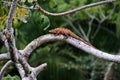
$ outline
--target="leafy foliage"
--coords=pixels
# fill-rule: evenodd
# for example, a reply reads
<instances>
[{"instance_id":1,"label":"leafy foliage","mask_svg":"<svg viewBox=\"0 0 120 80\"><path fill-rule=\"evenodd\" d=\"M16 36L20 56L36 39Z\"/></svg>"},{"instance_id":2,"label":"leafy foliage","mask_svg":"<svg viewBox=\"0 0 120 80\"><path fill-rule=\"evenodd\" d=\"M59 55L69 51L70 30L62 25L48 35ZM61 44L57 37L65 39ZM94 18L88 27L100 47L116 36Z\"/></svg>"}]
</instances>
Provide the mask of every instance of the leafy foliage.
<instances>
[{"instance_id":1,"label":"leafy foliage","mask_svg":"<svg viewBox=\"0 0 120 80\"><path fill-rule=\"evenodd\" d=\"M19 80L21 79L17 76L13 76L13 77L9 75L8 75L1 80Z\"/></svg>"},{"instance_id":2,"label":"leafy foliage","mask_svg":"<svg viewBox=\"0 0 120 80\"><path fill-rule=\"evenodd\" d=\"M15 28L19 26L20 26L20 21L25 23L28 21L26 19L28 16L29 11L27 9L21 8L17 8L13 18L13 24ZM4 29L7 24L5 23L7 23L7 19L8 11L9 11L8 7L7 7L4 5L2 5L2 1L0 1L0 13L1 11L0 16L0 30L3 30L3 27Z\"/></svg>"},{"instance_id":3,"label":"leafy foliage","mask_svg":"<svg viewBox=\"0 0 120 80\"><path fill-rule=\"evenodd\" d=\"M47 16L43 14L38 11L33 10L29 10L22 8L18 7L15 14L14 15L13 25L14 25L17 44L18 49L23 49L26 45L34 39L41 35L47 34L50 29L58 27L65 27L70 29L75 33L80 36L84 38L85 37L81 31L81 29L82 28L83 29L85 34L87 34L90 29L90 28L89 24L93 18L93 22L91 24L91 31L89 35L88 40L96 47L101 50L114 53L115 52L117 52L120 47L119 39L120 33L120 22L119 24L120 18L120 9L119 11L120 6L120 2L115 2L117 3L93 7L62 17L53 17ZM106 67L108 64L108 62L101 60L95 58L95 57L88 55L88 54L81 51L66 43L61 42L57 41L59 42L50 42L42 45L35 50L30 57L29 62L32 66L37 66L45 62L49 63L48 64L47 68L38 76L39 79L50 80L62 80L60 79L67 80L65 79L72 80L102 80L105 72ZM94 2L101 1L99 0L70 0L38 0L40 5L42 6L42 8L53 13L66 11L87 4ZM0 7L0 29L2 29L6 26L6 22L7 16L9 9L8 7L3 7L5 8ZM31 7L33 3L33 0L21 0L20 5L25 6ZM101 23L101 27L96 36L93 39L93 36L98 28L100 26L98 26L101 21ZM106 19L106 20L102 22L102 19L109 15L113 10L113 12L113 14ZM9 76L6 77L11 78L10 80L12 80L13 77ZM116 6L117 6L114 10L113 9L115 5ZM5 78L5 80L9 80L10 79ZM78 26L79 23L82 27ZM19 78L14 79L18 79L19 80ZM1 2L0 5L2 4Z\"/></svg>"}]
</instances>

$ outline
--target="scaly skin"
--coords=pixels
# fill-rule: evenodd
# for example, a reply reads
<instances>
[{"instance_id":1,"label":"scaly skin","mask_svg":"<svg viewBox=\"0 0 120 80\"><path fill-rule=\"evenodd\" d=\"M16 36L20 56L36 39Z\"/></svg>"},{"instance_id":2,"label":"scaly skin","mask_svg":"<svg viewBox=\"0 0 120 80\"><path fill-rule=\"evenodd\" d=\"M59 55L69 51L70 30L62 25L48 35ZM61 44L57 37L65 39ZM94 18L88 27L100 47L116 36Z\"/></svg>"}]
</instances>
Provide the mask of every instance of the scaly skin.
<instances>
[{"instance_id":1,"label":"scaly skin","mask_svg":"<svg viewBox=\"0 0 120 80\"><path fill-rule=\"evenodd\" d=\"M56 28L51 30L48 32L59 35L60 34L67 36L67 37L70 36L83 42L88 45L93 47L90 43L81 38L68 29L64 28Z\"/></svg>"}]
</instances>

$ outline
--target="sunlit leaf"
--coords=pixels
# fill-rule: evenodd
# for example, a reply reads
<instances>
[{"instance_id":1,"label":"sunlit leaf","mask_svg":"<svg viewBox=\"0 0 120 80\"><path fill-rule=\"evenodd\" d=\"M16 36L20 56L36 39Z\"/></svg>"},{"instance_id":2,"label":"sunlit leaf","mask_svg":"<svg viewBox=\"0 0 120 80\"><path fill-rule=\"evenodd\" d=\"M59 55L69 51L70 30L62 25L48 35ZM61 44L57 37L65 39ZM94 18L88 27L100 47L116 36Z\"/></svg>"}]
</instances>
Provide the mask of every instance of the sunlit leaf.
<instances>
[{"instance_id":1,"label":"sunlit leaf","mask_svg":"<svg viewBox=\"0 0 120 80\"><path fill-rule=\"evenodd\" d=\"M26 17L27 19L28 15L29 14L27 9L21 8L17 8L17 9L14 15L14 19L18 19L23 22L26 23L27 23ZM18 20L13 20L16 21ZM15 23L16 23L16 22L15 21Z\"/></svg>"},{"instance_id":2,"label":"sunlit leaf","mask_svg":"<svg viewBox=\"0 0 120 80\"><path fill-rule=\"evenodd\" d=\"M34 1L32 0L26 0L30 3L32 3Z\"/></svg>"},{"instance_id":3,"label":"sunlit leaf","mask_svg":"<svg viewBox=\"0 0 120 80\"><path fill-rule=\"evenodd\" d=\"M20 24L19 20L14 18L13 23L14 27L17 28Z\"/></svg>"},{"instance_id":4,"label":"sunlit leaf","mask_svg":"<svg viewBox=\"0 0 120 80\"><path fill-rule=\"evenodd\" d=\"M27 0L20 0L20 2L24 2L23 3Z\"/></svg>"}]
</instances>

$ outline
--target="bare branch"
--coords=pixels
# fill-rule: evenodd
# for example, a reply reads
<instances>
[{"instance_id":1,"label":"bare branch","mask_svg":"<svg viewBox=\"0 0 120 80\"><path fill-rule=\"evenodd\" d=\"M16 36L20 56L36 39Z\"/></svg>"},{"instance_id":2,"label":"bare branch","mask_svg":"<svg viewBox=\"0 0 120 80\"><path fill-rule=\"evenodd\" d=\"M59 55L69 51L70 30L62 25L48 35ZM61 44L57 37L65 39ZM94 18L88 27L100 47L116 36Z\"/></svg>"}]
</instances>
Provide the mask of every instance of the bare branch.
<instances>
[{"instance_id":1,"label":"bare branch","mask_svg":"<svg viewBox=\"0 0 120 80\"><path fill-rule=\"evenodd\" d=\"M3 6L11 6L12 3L7 1L2 0Z\"/></svg>"},{"instance_id":2,"label":"bare branch","mask_svg":"<svg viewBox=\"0 0 120 80\"><path fill-rule=\"evenodd\" d=\"M76 47L77 48L78 48L90 54L95 56L96 57L110 61L116 62L120 63L120 55L115 55L104 52L97 49L88 45L81 41L69 36L66 38L66 36L62 35L57 35L57 36L53 34L49 34L42 36L34 40L29 44L27 45L23 51L25 55L30 55L32 51L42 44L50 41L54 41L59 40L64 41Z\"/></svg>"},{"instance_id":3,"label":"bare branch","mask_svg":"<svg viewBox=\"0 0 120 80\"><path fill-rule=\"evenodd\" d=\"M81 26L79 22L78 24L79 30L80 30L85 40L89 42L89 36L88 38L85 32Z\"/></svg>"},{"instance_id":4,"label":"bare branch","mask_svg":"<svg viewBox=\"0 0 120 80\"><path fill-rule=\"evenodd\" d=\"M116 66L114 62L110 62L112 63L109 63L106 71L104 75L104 80L117 80L116 77L116 73L115 75L116 71L114 69ZM117 54L120 55L120 49L119 49Z\"/></svg>"},{"instance_id":5,"label":"bare branch","mask_svg":"<svg viewBox=\"0 0 120 80\"><path fill-rule=\"evenodd\" d=\"M107 70L104 76L104 80L116 80L114 76L114 72L113 68L115 64L116 63L112 62L108 65Z\"/></svg>"},{"instance_id":6,"label":"bare branch","mask_svg":"<svg viewBox=\"0 0 120 80\"><path fill-rule=\"evenodd\" d=\"M30 74L31 70L31 68L26 59L24 56L20 55L19 57L19 61L21 64L24 70L26 75L29 74Z\"/></svg>"},{"instance_id":7,"label":"bare branch","mask_svg":"<svg viewBox=\"0 0 120 80\"><path fill-rule=\"evenodd\" d=\"M17 4L18 0L13 0L11 5L10 10L8 16L8 22L7 29L10 30L11 30L12 26L12 21L13 17Z\"/></svg>"},{"instance_id":8,"label":"bare branch","mask_svg":"<svg viewBox=\"0 0 120 80\"><path fill-rule=\"evenodd\" d=\"M25 76L21 79L24 80L38 80L36 78L39 73L43 70L44 70L44 69L47 65L47 63L43 63L45 64L42 64L39 66L35 68L31 67L31 69L30 67L31 71L28 75L27 73L27 76Z\"/></svg>"},{"instance_id":9,"label":"bare branch","mask_svg":"<svg viewBox=\"0 0 120 80\"><path fill-rule=\"evenodd\" d=\"M10 58L10 57L9 53L2 53L4 54L0 54L0 60L5 60L5 59L9 60Z\"/></svg>"},{"instance_id":10,"label":"bare branch","mask_svg":"<svg viewBox=\"0 0 120 80\"><path fill-rule=\"evenodd\" d=\"M63 16L69 14L71 14L78 11L88 8L96 6L105 4L115 2L117 0L104 0L106 1L102 1L90 4L80 7L76 8L75 9L64 12L60 13L51 13L45 10L39 5L37 1L36 0L37 8L38 10L43 13L50 16ZM36 8L35 7L35 9L36 9Z\"/></svg>"},{"instance_id":11,"label":"bare branch","mask_svg":"<svg viewBox=\"0 0 120 80\"><path fill-rule=\"evenodd\" d=\"M3 77L8 67L12 65L13 63L10 59L3 67L0 72L0 80L2 80Z\"/></svg>"},{"instance_id":12,"label":"bare branch","mask_svg":"<svg viewBox=\"0 0 120 80\"><path fill-rule=\"evenodd\" d=\"M116 6L114 6L112 11L106 16L103 16L103 18L97 22L99 23L97 27L98 27L96 31L95 31L93 36L91 37L94 39L100 30L101 28L101 24L111 16L112 16L113 12L114 13Z\"/></svg>"},{"instance_id":13,"label":"bare branch","mask_svg":"<svg viewBox=\"0 0 120 80\"><path fill-rule=\"evenodd\" d=\"M26 77L25 76L25 72L21 64L19 63L17 63L15 64L18 70L21 77L22 78Z\"/></svg>"},{"instance_id":14,"label":"bare branch","mask_svg":"<svg viewBox=\"0 0 120 80\"><path fill-rule=\"evenodd\" d=\"M44 63L39 66L33 69L33 70L36 74L37 76L41 71L45 70L44 69L47 65L47 63Z\"/></svg>"},{"instance_id":15,"label":"bare branch","mask_svg":"<svg viewBox=\"0 0 120 80\"><path fill-rule=\"evenodd\" d=\"M11 6L10 9L8 16L8 21L7 26L3 33L4 33L4 34L6 38L6 41L5 39L6 42L5 41L6 46L7 49L10 54L10 56L12 60L12 61L17 62L17 53L16 55L17 51L17 47L16 49L14 34L12 33L14 33L12 25L12 21L15 10L17 6L17 2L20 0L12 0Z\"/></svg>"},{"instance_id":16,"label":"bare branch","mask_svg":"<svg viewBox=\"0 0 120 80\"><path fill-rule=\"evenodd\" d=\"M91 30L93 21L96 20L98 23L100 20L98 18L93 15L92 16L89 12L85 11L86 15L90 17L91 19L89 22L88 27L89 25L89 29L87 35L89 37ZM105 27L101 27L101 29L112 35L114 37L116 37L116 34ZM97 27L99 26L94 26ZM104 15L104 17L105 17L105 16ZM92 38L93 38L93 37L92 36Z\"/></svg>"},{"instance_id":17,"label":"bare branch","mask_svg":"<svg viewBox=\"0 0 120 80\"><path fill-rule=\"evenodd\" d=\"M0 55L0 60L7 60L12 59L10 57L10 53L3 53L1 54ZM20 53L22 53L22 50L19 50Z\"/></svg>"},{"instance_id":18,"label":"bare branch","mask_svg":"<svg viewBox=\"0 0 120 80\"><path fill-rule=\"evenodd\" d=\"M81 34L77 28L76 30L76 28L70 19L70 16L64 17L63 15L63 18L71 27L77 34L81 36Z\"/></svg>"},{"instance_id":19,"label":"bare branch","mask_svg":"<svg viewBox=\"0 0 120 80\"><path fill-rule=\"evenodd\" d=\"M92 17L88 24L89 24L88 28L89 27L88 29L87 36L89 38L92 28L92 24L94 20L94 16L93 19Z\"/></svg>"}]
</instances>

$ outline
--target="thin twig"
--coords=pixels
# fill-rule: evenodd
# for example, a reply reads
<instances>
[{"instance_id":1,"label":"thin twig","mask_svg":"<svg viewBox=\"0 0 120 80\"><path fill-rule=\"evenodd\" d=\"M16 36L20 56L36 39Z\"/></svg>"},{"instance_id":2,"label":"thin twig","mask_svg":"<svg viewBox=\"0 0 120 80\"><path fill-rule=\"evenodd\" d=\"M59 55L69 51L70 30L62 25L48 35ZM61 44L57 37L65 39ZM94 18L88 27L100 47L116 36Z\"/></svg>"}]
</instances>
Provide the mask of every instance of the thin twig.
<instances>
[{"instance_id":1,"label":"thin twig","mask_svg":"<svg viewBox=\"0 0 120 80\"><path fill-rule=\"evenodd\" d=\"M89 42L89 36L88 38L85 32L81 26L79 22L78 24L79 30L80 30L85 40Z\"/></svg>"},{"instance_id":2,"label":"thin twig","mask_svg":"<svg viewBox=\"0 0 120 80\"><path fill-rule=\"evenodd\" d=\"M71 27L78 35L82 36L80 32L79 33L78 29L76 29L74 25L70 19L70 17L68 15L67 18L63 16L63 18Z\"/></svg>"},{"instance_id":3,"label":"thin twig","mask_svg":"<svg viewBox=\"0 0 120 80\"><path fill-rule=\"evenodd\" d=\"M115 64L116 63L112 62L108 65L107 70L104 76L104 80L117 80L112 78L114 78L113 75L114 77L113 73L114 75L113 71L114 73L113 68Z\"/></svg>"},{"instance_id":4,"label":"thin twig","mask_svg":"<svg viewBox=\"0 0 120 80\"><path fill-rule=\"evenodd\" d=\"M71 14L78 11L88 8L96 6L105 4L115 2L117 0L104 0L106 1L102 1L90 4L80 7L76 8L72 10L67 11L60 13L51 13L45 10L39 5L37 1L36 2L38 10L43 13L50 16L63 16L69 14Z\"/></svg>"},{"instance_id":5,"label":"thin twig","mask_svg":"<svg viewBox=\"0 0 120 80\"><path fill-rule=\"evenodd\" d=\"M94 20L94 18L92 18L89 22L88 26L89 28L88 27L87 37L89 38L92 28L92 24Z\"/></svg>"},{"instance_id":6,"label":"thin twig","mask_svg":"<svg viewBox=\"0 0 120 80\"><path fill-rule=\"evenodd\" d=\"M3 4L3 8L5 6L11 6L12 3L4 0L2 0Z\"/></svg>"},{"instance_id":7,"label":"thin twig","mask_svg":"<svg viewBox=\"0 0 120 80\"><path fill-rule=\"evenodd\" d=\"M100 30L101 28L101 24L111 16L113 15L111 14L113 14L116 7L115 5L113 9L109 14L109 15L103 17L99 22L98 27L93 36L92 35L92 39L94 39Z\"/></svg>"},{"instance_id":8,"label":"thin twig","mask_svg":"<svg viewBox=\"0 0 120 80\"><path fill-rule=\"evenodd\" d=\"M47 65L47 63L44 63L39 66L33 69L37 76L41 71L45 70L44 69Z\"/></svg>"},{"instance_id":9,"label":"thin twig","mask_svg":"<svg viewBox=\"0 0 120 80\"><path fill-rule=\"evenodd\" d=\"M13 63L10 59L3 67L0 72L0 80L2 80L3 77L8 67L12 65Z\"/></svg>"}]
</instances>

